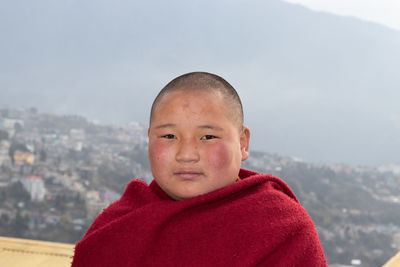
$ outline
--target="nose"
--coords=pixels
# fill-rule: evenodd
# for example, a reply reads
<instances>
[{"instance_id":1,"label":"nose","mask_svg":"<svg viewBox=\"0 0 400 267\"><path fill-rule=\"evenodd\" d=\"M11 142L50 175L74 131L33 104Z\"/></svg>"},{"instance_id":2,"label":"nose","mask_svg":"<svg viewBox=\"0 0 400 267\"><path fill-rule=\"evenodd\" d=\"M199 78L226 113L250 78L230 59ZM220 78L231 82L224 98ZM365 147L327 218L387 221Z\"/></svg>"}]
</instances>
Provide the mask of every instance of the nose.
<instances>
[{"instance_id":1,"label":"nose","mask_svg":"<svg viewBox=\"0 0 400 267\"><path fill-rule=\"evenodd\" d=\"M176 160L179 162L195 162L199 161L200 157L197 144L195 142L188 140L181 140L178 145L178 149L176 155Z\"/></svg>"}]
</instances>

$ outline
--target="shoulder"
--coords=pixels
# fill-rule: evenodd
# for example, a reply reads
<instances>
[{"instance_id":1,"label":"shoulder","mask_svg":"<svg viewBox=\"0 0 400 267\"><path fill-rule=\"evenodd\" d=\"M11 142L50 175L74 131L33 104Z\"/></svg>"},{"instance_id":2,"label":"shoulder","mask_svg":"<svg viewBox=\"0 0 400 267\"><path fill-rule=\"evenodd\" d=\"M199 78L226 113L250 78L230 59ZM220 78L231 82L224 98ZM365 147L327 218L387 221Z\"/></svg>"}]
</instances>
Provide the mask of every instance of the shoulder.
<instances>
[{"instance_id":1,"label":"shoulder","mask_svg":"<svg viewBox=\"0 0 400 267\"><path fill-rule=\"evenodd\" d=\"M250 195L250 199L248 207L252 217L259 218L259 224L256 226L262 229L263 235L257 235L261 239L265 238L264 242L270 242L272 250L265 262L270 266L327 266L323 250L319 240L318 234L312 219L299 202L295 195L286 183L278 177L271 175L261 174L246 170L240 170L243 177L243 182L254 183L256 180L258 185Z\"/></svg>"},{"instance_id":2,"label":"shoulder","mask_svg":"<svg viewBox=\"0 0 400 267\"><path fill-rule=\"evenodd\" d=\"M106 225L112 221L121 217L157 199L156 195L153 192L149 187L145 181L137 179L133 179L128 183L126 188L120 199L106 207L95 219L85 235L87 235L101 228Z\"/></svg>"},{"instance_id":3,"label":"shoulder","mask_svg":"<svg viewBox=\"0 0 400 267\"><path fill-rule=\"evenodd\" d=\"M287 198L291 199L295 202L299 203L298 199L293 192L289 187L283 180L278 177L271 174L267 174L259 173L242 168L240 171L239 176L241 180L249 184L256 183L260 189L261 193L268 194L284 195L286 199Z\"/></svg>"},{"instance_id":4,"label":"shoulder","mask_svg":"<svg viewBox=\"0 0 400 267\"><path fill-rule=\"evenodd\" d=\"M239 183L249 183L245 187L248 193L245 196L245 201L249 210L255 213L251 216L266 216L268 219L268 224L276 224L276 226L285 227L292 230L292 232L301 231L308 229L315 232L315 226L310 216L298 200L294 193L284 181L277 177L269 174L263 174L241 169L241 179L244 179Z\"/></svg>"}]
</instances>

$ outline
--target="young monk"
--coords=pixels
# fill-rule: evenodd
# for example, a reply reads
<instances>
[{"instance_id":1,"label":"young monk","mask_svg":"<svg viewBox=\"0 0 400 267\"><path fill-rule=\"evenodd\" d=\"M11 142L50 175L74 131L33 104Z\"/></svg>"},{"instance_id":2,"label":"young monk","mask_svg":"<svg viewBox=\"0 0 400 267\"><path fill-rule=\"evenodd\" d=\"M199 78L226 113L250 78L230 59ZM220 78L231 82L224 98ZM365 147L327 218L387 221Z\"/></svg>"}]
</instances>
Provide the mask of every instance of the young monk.
<instances>
[{"instance_id":1,"label":"young monk","mask_svg":"<svg viewBox=\"0 0 400 267\"><path fill-rule=\"evenodd\" d=\"M248 157L250 131L243 123L242 104L234 88L221 77L208 73L196 72L183 75L173 80L160 91L152 106L148 132L149 142L148 150L151 169L154 179L149 186L141 180L131 180L120 200L112 204L97 217L81 241L77 242L72 266L272 266L327 266L325 258L314 224L293 193L283 181L271 175L260 174L240 168L241 162Z\"/></svg>"}]
</instances>

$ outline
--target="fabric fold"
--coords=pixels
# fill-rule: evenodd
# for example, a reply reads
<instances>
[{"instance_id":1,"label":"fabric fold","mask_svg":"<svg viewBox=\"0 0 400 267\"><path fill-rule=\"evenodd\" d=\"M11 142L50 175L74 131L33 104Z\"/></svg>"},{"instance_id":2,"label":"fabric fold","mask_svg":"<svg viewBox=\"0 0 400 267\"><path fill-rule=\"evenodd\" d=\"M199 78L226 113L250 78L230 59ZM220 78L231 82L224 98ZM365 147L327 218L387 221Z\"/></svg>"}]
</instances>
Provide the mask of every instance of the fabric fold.
<instances>
[{"instance_id":1,"label":"fabric fold","mask_svg":"<svg viewBox=\"0 0 400 267\"><path fill-rule=\"evenodd\" d=\"M120 200L112 204L97 217L81 241L76 244L72 267L89 266L327 266L321 245L313 222L288 186L279 178L241 169L239 181L227 187L193 198L177 201L170 199L154 181L148 186L145 182L138 180L131 180Z\"/></svg>"}]
</instances>

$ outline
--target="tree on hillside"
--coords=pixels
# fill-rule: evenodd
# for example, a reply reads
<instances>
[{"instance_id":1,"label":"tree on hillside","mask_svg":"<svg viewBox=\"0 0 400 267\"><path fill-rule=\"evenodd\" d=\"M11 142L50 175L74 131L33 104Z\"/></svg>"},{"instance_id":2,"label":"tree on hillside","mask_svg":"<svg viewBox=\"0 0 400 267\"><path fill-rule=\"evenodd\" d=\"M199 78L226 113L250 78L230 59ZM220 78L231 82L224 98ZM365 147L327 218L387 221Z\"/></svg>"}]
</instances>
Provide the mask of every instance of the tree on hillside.
<instances>
[{"instance_id":1,"label":"tree on hillside","mask_svg":"<svg viewBox=\"0 0 400 267\"><path fill-rule=\"evenodd\" d=\"M14 129L16 133L22 132L23 128L23 127L20 123L16 122L14 125Z\"/></svg>"},{"instance_id":2,"label":"tree on hillside","mask_svg":"<svg viewBox=\"0 0 400 267\"><path fill-rule=\"evenodd\" d=\"M17 181L19 182L13 183L9 186L8 187L6 194L8 199L16 199L17 201L21 201L26 202L30 201L30 196L29 194L25 189L21 182Z\"/></svg>"},{"instance_id":3,"label":"tree on hillside","mask_svg":"<svg viewBox=\"0 0 400 267\"><path fill-rule=\"evenodd\" d=\"M28 220L29 220L26 216L22 216L19 210L18 209L14 223L11 224L11 231L14 237L24 237L25 232L28 230Z\"/></svg>"},{"instance_id":4,"label":"tree on hillside","mask_svg":"<svg viewBox=\"0 0 400 267\"><path fill-rule=\"evenodd\" d=\"M9 135L7 131L3 130L0 129L0 141L3 140L7 140L9 139Z\"/></svg>"}]
</instances>

